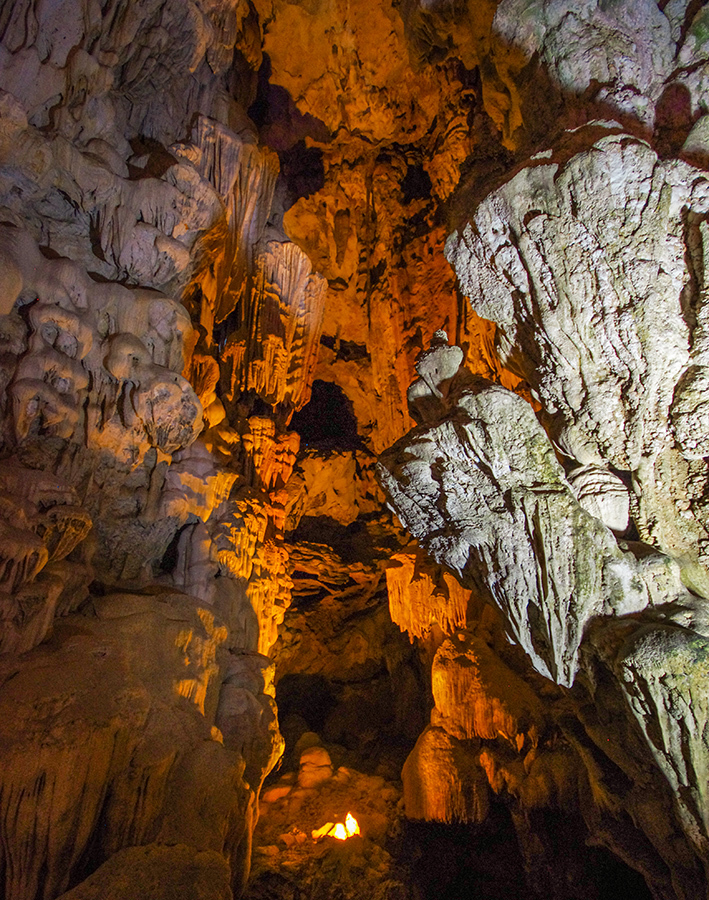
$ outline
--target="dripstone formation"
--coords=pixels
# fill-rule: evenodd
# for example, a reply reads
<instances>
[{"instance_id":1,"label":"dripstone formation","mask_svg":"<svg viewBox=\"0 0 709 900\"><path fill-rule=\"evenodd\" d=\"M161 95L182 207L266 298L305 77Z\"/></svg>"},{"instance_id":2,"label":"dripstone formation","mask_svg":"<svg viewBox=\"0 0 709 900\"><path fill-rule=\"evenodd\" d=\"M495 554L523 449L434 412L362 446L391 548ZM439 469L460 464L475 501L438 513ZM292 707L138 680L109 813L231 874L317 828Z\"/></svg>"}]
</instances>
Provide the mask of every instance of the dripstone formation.
<instances>
[{"instance_id":1,"label":"dripstone formation","mask_svg":"<svg viewBox=\"0 0 709 900\"><path fill-rule=\"evenodd\" d=\"M687 0L484 0L17 0L0 4L0 899L294 900L488 897L701 900L709 887L709 5ZM356 815L363 833L342 843L318 830Z\"/></svg>"}]
</instances>

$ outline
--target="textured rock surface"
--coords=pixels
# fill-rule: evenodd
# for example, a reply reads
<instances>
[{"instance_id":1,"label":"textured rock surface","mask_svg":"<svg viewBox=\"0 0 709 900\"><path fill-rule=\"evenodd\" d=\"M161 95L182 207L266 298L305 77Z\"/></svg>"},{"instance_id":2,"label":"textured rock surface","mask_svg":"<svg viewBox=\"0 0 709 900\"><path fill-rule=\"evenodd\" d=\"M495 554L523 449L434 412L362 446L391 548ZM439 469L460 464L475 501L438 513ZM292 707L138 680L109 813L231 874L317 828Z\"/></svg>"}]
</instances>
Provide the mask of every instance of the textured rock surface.
<instances>
[{"instance_id":1,"label":"textured rock surface","mask_svg":"<svg viewBox=\"0 0 709 900\"><path fill-rule=\"evenodd\" d=\"M149 846L128 848L116 854L78 887L61 896L67 900L94 900L137 896L142 893L160 900L174 897L176 891L187 900L230 900L233 896L229 882L229 869L222 855L212 851L199 851L183 845L167 846Z\"/></svg>"},{"instance_id":2,"label":"textured rock surface","mask_svg":"<svg viewBox=\"0 0 709 900\"><path fill-rule=\"evenodd\" d=\"M637 788L649 777L640 760L648 753L656 761L655 784L665 776L659 808L673 795L676 817L700 866L706 862L704 771L709 754L704 725L704 702L695 695L695 674L700 680L706 646L705 601L683 586L681 565L647 546L640 552L620 549L612 533L576 501L548 438L525 401L502 387L476 380L461 369L436 415L380 457L379 477L402 522L438 562L455 569L464 584L491 600L502 613L506 629L540 674L573 691L569 696L582 705L611 702L635 739L621 751L617 735L606 732L606 746L598 743L599 732L589 727L590 737ZM407 809L415 818L484 820L487 786L508 792L526 807L549 803L551 793L575 793L574 754L567 757L571 772L553 758L541 700L495 657L490 632L465 616L464 626L481 629L479 638L459 633L441 645L433 662L433 728L421 738L404 769ZM660 809L646 810L637 825L672 868L675 851L661 845ZM494 743L480 750L479 742L507 740L519 757L517 773ZM449 634L462 627L429 601L427 610ZM591 790L599 772L582 751ZM610 676L616 686L602 701L598 685ZM667 888L656 881L652 887L662 896ZM641 865L641 869L652 885L652 873ZM580 716L588 728L588 711Z\"/></svg>"},{"instance_id":3,"label":"textured rock surface","mask_svg":"<svg viewBox=\"0 0 709 900\"><path fill-rule=\"evenodd\" d=\"M219 657L227 632L206 609L195 610L189 598L173 593L151 596L113 594L94 602L92 611L67 617L58 625L52 642L17 659L2 658L3 845L5 849L5 895L10 898L58 894L76 879L90 858L101 862L123 846L176 839L197 848L235 856L244 831L242 810L247 806L249 789L243 780L243 758L216 742L210 732L219 696ZM199 762L211 759L210 771L202 770Z\"/></svg>"},{"instance_id":4,"label":"textured rock surface","mask_svg":"<svg viewBox=\"0 0 709 900\"><path fill-rule=\"evenodd\" d=\"M244 896L250 900L270 898L276 900L290 896L296 891L305 897L337 895L347 899L363 895L384 900L391 897L406 899L413 896L406 871L388 851L391 836L399 822L396 806L401 794L397 786L381 777L367 775L347 767L338 766L333 770L328 753L318 742L301 753L299 774L286 771L263 795L262 812L255 836L257 844L252 881ZM362 834L344 841L327 836L315 838L313 832L329 823L344 823L348 812L355 816ZM302 775L308 767L328 770L320 773L317 781L305 783Z\"/></svg>"},{"instance_id":5,"label":"textured rock surface","mask_svg":"<svg viewBox=\"0 0 709 900\"><path fill-rule=\"evenodd\" d=\"M527 403L504 388L480 384L477 389L461 390L450 417L438 425L415 434L414 439L382 456L382 480L404 524L434 556L494 599L504 613L512 636L527 652L540 672L561 684L572 685L578 668L578 650L587 624L597 616L637 613L652 603L673 599L684 589L669 559L650 557L639 567L632 555L620 552L612 535L576 502L545 434ZM657 579L666 591L674 581L674 592L657 597Z\"/></svg>"},{"instance_id":6,"label":"textured rock surface","mask_svg":"<svg viewBox=\"0 0 709 900\"><path fill-rule=\"evenodd\" d=\"M425 0L45 2L22 0L0 9L0 704L4 711L0 789L0 895L19 900L120 895L239 896L248 874L261 787L279 792L264 817L254 897L360 895L450 900L467 895L609 900L597 871L624 872L585 845L603 846L644 876L656 898L693 900L706 894L705 561L709 531L706 389L707 5L683 0L561 3L556 0ZM299 810L329 817L339 789L372 813L365 838L350 849L303 843L293 826ZM373 475L376 455L402 437L419 424L402 457L391 457L390 497L419 546L391 518ZM405 757L403 796L407 817L448 823L407 825L394 810ZM266 781L283 749L276 706L282 711L287 779ZM497 839L510 872L488 865ZM482 387L458 372L461 365L497 386Z\"/></svg>"},{"instance_id":7,"label":"textured rock surface","mask_svg":"<svg viewBox=\"0 0 709 900\"><path fill-rule=\"evenodd\" d=\"M702 251L700 219L705 214L709 195L705 174L677 160L662 162L645 143L617 133L601 138L593 127L585 140L594 143L577 153L583 132L573 134L559 152L573 156L535 160L479 205L472 222L449 240L447 251L477 312L497 323L500 350L504 360L524 375L544 408L551 436L564 454L582 464L608 465L633 474L640 497L639 525L642 537L674 553L694 551L703 529L679 516L686 507L686 492L655 474L656 460L672 452L675 441L686 458L701 457L702 411L701 387L703 267L698 277L692 255Z\"/></svg>"},{"instance_id":8,"label":"textured rock surface","mask_svg":"<svg viewBox=\"0 0 709 900\"><path fill-rule=\"evenodd\" d=\"M2 602L3 738L2 894L9 898L54 897L98 869L78 890L82 897L140 891L155 897L191 890L191 896L227 897L240 892L248 873L258 790L282 750L267 653L290 595L282 541L284 488L298 441L284 430L290 411L307 401L322 316L321 283L301 251L276 229L265 237L279 168L275 153L258 145L257 131L244 112L250 76L243 75L241 103L229 89L237 43L258 67L261 39L254 40L246 5L147 3L107 6L25 3L0 14L0 256L2 260ZM238 367L227 353L221 371L216 348L232 334L237 305L246 321ZM235 405L254 387L266 398L256 415Z\"/></svg>"},{"instance_id":9,"label":"textured rock surface","mask_svg":"<svg viewBox=\"0 0 709 900\"><path fill-rule=\"evenodd\" d=\"M485 820L489 811L489 785L484 771L475 754L453 737L444 728L429 727L420 737L405 765L402 775L404 780L406 812L411 818L450 823L456 821L477 823Z\"/></svg>"}]
</instances>

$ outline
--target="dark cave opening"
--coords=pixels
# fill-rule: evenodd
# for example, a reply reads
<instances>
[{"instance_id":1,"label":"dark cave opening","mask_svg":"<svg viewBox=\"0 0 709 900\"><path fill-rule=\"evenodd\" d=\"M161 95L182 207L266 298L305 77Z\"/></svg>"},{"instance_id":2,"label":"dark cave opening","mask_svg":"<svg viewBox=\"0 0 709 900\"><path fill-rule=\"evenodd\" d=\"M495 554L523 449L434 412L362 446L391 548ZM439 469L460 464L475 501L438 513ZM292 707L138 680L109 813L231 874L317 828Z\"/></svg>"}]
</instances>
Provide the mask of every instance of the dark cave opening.
<instances>
[{"instance_id":1,"label":"dark cave opening","mask_svg":"<svg viewBox=\"0 0 709 900\"><path fill-rule=\"evenodd\" d=\"M416 821L406 822L402 834L400 853L421 900L461 900L468 897L477 900L497 900L506 895L521 900L539 900L526 885L523 862L510 815L502 803L494 803L486 820L482 825L432 823Z\"/></svg>"},{"instance_id":2,"label":"dark cave opening","mask_svg":"<svg viewBox=\"0 0 709 900\"><path fill-rule=\"evenodd\" d=\"M529 847L527 865L531 871L533 883L525 876L525 860L520 848L512 816L503 801L493 799L487 819L479 825L406 822L403 829L399 853L422 900L459 900L470 897L476 900L496 900L510 895L518 900L539 900L550 897L580 900L652 900L652 896L642 876L604 848L585 845L583 826L567 817L556 815L545 831L534 830L537 847L531 854Z\"/></svg>"},{"instance_id":3,"label":"dark cave opening","mask_svg":"<svg viewBox=\"0 0 709 900\"><path fill-rule=\"evenodd\" d=\"M417 165L409 165L400 186L403 193L403 202L407 205L416 200L425 200L430 198L432 194L433 188L430 176L421 164Z\"/></svg>"},{"instance_id":4,"label":"dark cave opening","mask_svg":"<svg viewBox=\"0 0 709 900\"><path fill-rule=\"evenodd\" d=\"M652 900L653 896L641 874L624 863L603 847L589 847L587 852L599 891L598 896L600 900L626 900L630 897L634 900Z\"/></svg>"},{"instance_id":5,"label":"dark cave opening","mask_svg":"<svg viewBox=\"0 0 709 900\"><path fill-rule=\"evenodd\" d=\"M404 666L392 672L382 669L364 667L358 680L333 681L320 675L304 673L288 673L277 682L276 693L280 729L286 745L279 771L297 771L303 735L314 734L329 753L336 768L341 765L352 767L360 772L379 775L398 783L403 765L425 723L428 707L414 700L420 690L420 674L417 680L416 664L408 666L408 677ZM268 780L277 780L275 771Z\"/></svg>"},{"instance_id":6,"label":"dark cave opening","mask_svg":"<svg viewBox=\"0 0 709 900\"><path fill-rule=\"evenodd\" d=\"M296 715L302 717L312 731L317 732L321 731L328 717L337 702L328 682L323 676L304 674L289 674L282 677L278 683L277 692L277 704L279 712L279 719L285 721L290 716Z\"/></svg>"},{"instance_id":7,"label":"dark cave opening","mask_svg":"<svg viewBox=\"0 0 709 900\"><path fill-rule=\"evenodd\" d=\"M346 564L353 563L363 559L372 559L377 551L372 534L362 522L356 521L346 526L327 516L309 516L302 519L290 537L293 542L306 542L318 544L326 544L332 548ZM391 540L391 551L397 549Z\"/></svg>"},{"instance_id":8,"label":"dark cave opening","mask_svg":"<svg viewBox=\"0 0 709 900\"><path fill-rule=\"evenodd\" d=\"M341 388L334 383L316 380L313 384L310 402L294 415L291 421L291 428L301 436L301 447L312 447L324 450L350 450L357 449L362 445L357 430L357 424L352 403Z\"/></svg>"},{"instance_id":9,"label":"dark cave opening","mask_svg":"<svg viewBox=\"0 0 709 900\"><path fill-rule=\"evenodd\" d=\"M495 900L508 895L520 900L545 900L549 897L578 900L653 900L643 876L604 847L587 844L588 834L580 818L554 810L528 812L525 826L529 842L525 849L520 846L519 825L505 800L492 796L489 813L481 824L422 822L402 819L400 826L391 830L385 846L403 873L415 900ZM356 765L361 772L379 774L375 761L388 756L387 748L392 736L381 718L382 710L370 705L374 698L371 685L359 697L353 697L355 712L344 713L342 687L319 675L302 673L284 675L277 684L277 700L283 735L286 739L285 770L297 769L298 763L293 751L302 746L306 730L318 734L329 752L334 765ZM366 749L358 739L357 728L373 730L371 746ZM398 782L401 765L411 744L386 775ZM270 885L274 899L283 897L284 884ZM275 771L266 783L275 783L278 776ZM258 884L258 891L267 890L267 882ZM381 689L391 689L385 676Z\"/></svg>"}]
</instances>

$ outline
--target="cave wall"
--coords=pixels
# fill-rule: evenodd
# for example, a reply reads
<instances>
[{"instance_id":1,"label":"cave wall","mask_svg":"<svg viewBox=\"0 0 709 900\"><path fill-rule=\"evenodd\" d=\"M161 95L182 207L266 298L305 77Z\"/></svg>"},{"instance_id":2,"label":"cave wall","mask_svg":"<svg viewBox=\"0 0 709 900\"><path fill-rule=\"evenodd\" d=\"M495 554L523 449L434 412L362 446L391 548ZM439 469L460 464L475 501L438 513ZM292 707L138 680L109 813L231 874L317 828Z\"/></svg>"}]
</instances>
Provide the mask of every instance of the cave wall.
<instances>
[{"instance_id":1,"label":"cave wall","mask_svg":"<svg viewBox=\"0 0 709 900\"><path fill-rule=\"evenodd\" d=\"M289 415L307 401L323 314L323 279L271 218L279 163L274 152L262 145L244 107L253 100L261 51L259 33L248 4L4 4L2 11L2 177L2 625L2 897L56 897L79 882L79 896L122 896L149 882L154 897L179 888L225 898L241 891L248 873L258 791L283 746L277 723L270 649L291 594L283 545L284 489L299 440L284 427Z\"/></svg>"},{"instance_id":2,"label":"cave wall","mask_svg":"<svg viewBox=\"0 0 709 900\"><path fill-rule=\"evenodd\" d=\"M381 456L380 479L400 519L435 561L453 571L470 593L467 600L435 589L421 561L411 556L388 574L396 586L391 614L414 636L437 624L445 631L431 668L435 709L403 772L406 804L417 819L485 821L491 795L508 796L527 870L538 886L561 896L571 888L548 884L554 829L541 811L550 809L592 844L605 845L643 875L654 897L705 896L707 863L705 779L707 752L703 695L706 599L704 501L705 485L703 361L704 233L706 214L704 56L700 36L705 8L618 3L569 11L548 5L500 4L492 30L519 50L519 60L505 69L505 116L494 118L516 164L493 175L474 172L460 182L445 251L476 314L495 323L499 362L525 380L534 404L498 383L471 375L462 363L465 355L441 334L419 358L408 407L419 425ZM614 51L624 65L609 63Z\"/></svg>"},{"instance_id":3,"label":"cave wall","mask_svg":"<svg viewBox=\"0 0 709 900\"><path fill-rule=\"evenodd\" d=\"M407 819L481 828L509 817L529 892L564 899L589 893L587 844L606 848L644 877L655 898L703 898L707 891L706 720L706 414L707 8L703 3L410 0L142 0L130 3L20 0L0 6L0 561L0 728L0 893L9 900L147 895L239 896L248 878L261 784L284 750L274 696L322 681L334 704L320 734L370 773L352 782L376 792L392 821L399 764Z\"/></svg>"}]
</instances>

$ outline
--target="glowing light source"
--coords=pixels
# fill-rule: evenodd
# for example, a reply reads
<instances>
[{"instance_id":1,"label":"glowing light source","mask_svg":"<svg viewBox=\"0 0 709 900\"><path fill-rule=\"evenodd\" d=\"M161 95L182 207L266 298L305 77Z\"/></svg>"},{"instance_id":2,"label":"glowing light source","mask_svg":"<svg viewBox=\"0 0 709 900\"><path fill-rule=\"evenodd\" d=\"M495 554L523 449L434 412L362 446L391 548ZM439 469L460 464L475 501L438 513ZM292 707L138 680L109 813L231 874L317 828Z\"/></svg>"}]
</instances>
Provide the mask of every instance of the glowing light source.
<instances>
[{"instance_id":1,"label":"glowing light source","mask_svg":"<svg viewBox=\"0 0 709 900\"><path fill-rule=\"evenodd\" d=\"M344 823L336 823L329 822L319 828L312 831L312 836L313 840L318 840L323 837L328 836L333 837L339 840L345 840L355 835L362 834L358 822L352 814L348 812Z\"/></svg>"},{"instance_id":2,"label":"glowing light source","mask_svg":"<svg viewBox=\"0 0 709 900\"><path fill-rule=\"evenodd\" d=\"M348 812L346 818L345 825L346 829L347 837L350 837L361 833L360 828L357 821L352 814Z\"/></svg>"}]
</instances>

